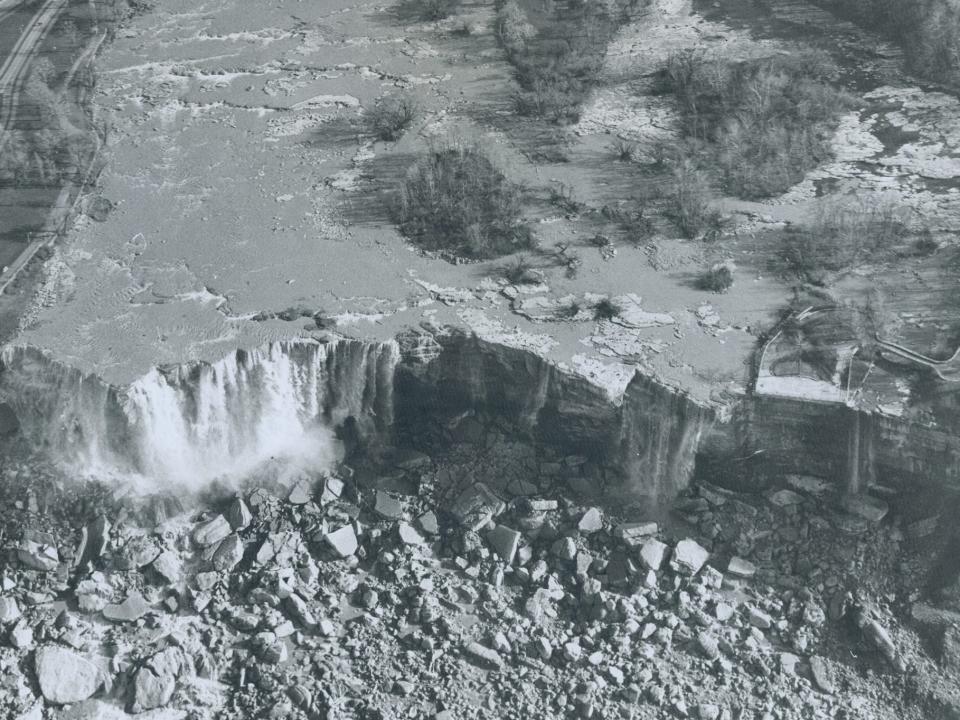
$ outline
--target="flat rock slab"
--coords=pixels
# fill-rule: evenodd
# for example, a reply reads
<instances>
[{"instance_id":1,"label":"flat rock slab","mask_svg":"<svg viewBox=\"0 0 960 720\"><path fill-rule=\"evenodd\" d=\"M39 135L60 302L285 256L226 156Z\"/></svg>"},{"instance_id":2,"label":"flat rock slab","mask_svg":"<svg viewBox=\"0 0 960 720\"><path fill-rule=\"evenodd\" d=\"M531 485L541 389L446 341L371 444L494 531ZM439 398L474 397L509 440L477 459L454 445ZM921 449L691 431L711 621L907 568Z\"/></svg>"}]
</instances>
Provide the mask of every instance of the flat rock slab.
<instances>
[{"instance_id":1,"label":"flat rock slab","mask_svg":"<svg viewBox=\"0 0 960 720\"><path fill-rule=\"evenodd\" d=\"M502 525L499 525L487 534L487 539L490 544L499 557L508 565L512 563L516 555L521 538L521 533Z\"/></svg>"},{"instance_id":2,"label":"flat rock slab","mask_svg":"<svg viewBox=\"0 0 960 720\"><path fill-rule=\"evenodd\" d=\"M465 489L455 500L450 509L451 514L455 516L466 529L473 531L479 530L491 520L502 512L505 506L502 500L483 483L477 482Z\"/></svg>"},{"instance_id":3,"label":"flat rock slab","mask_svg":"<svg viewBox=\"0 0 960 720\"><path fill-rule=\"evenodd\" d=\"M593 507L585 511L578 524L578 530L583 534L591 534L603 529L603 516L602 512L599 508Z\"/></svg>"},{"instance_id":4,"label":"flat rock slab","mask_svg":"<svg viewBox=\"0 0 960 720\"><path fill-rule=\"evenodd\" d=\"M325 540L328 545L339 558L346 558L354 554L357 550L359 546L356 535L352 526L348 525L326 535Z\"/></svg>"},{"instance_id":5,"label":"flat rock slab","mask_svg":"<svg viewBox=\"0 0 960 720\"><path fill-rule=\"evenodd\" d=\"M727 570L731 575L742 578L751 578L757 573L757 567L751 562L740 557L734 556L729 562Z\"/></svg>"},{"instance_id":6,"label":"flat rock slab","mask_svg":"<svg viewBox=\"0 0 960 720\"><path fill-rule=\"evenodd\" d=\"M640 522L638 523L625 523L618 525L614 532L615 536L621 538L627 545L634 546L642 542L650 536L656 535L659 529L657 522Z\"/></svg>"},{"instance_id":7,"label":"flat rock slab","mask_svg":"<svg viewBox=\"0 0 960 720\"><path fill-rule=\"evenodd\" d=\"M881 500L867 495L852 495L844 497L841 503L844 510L853 515L872 523L879 523L885 518L889 511L889 506Z\"/></svg>"},{"instance_id":8,"label":"flat rock slab","mask_svg":"<svg viewBox=\"0 0 960 720\"><path fill-rule=\"evenodd\" d=\"M45 699L52 704L61 705L81 702L91 697L101 685L101 678L97 667L84 657L68 649L56 646L48 645L37 650L35 661L35 667L38 683Z\"/></svg>"},{"instance_id":9,"label":"flat rock slab","mask_svg":"<svg viewBox=\"0 0 960 720\"><path fill-rule=\"evenodd\" d=\"M396 520L403 517L403 505L398 499L386 492L377 490L374 509L376 513L387 519L392 519Z\"/></svg>"},{"instance_id":10,"label":"flat rock slab","mask_svg":"<svg viewBox=\"0 0 960 720\"><path fill-rule=\"evenodd\" d=\"M102 610L104 617L115 622L132 622L137 620L150 611L150 607L139 592L134 592L129 594L123 602L118 604L108 604Z\"/></svg>"},{"instance_id":11,"label":"flat rock slab","mask_svg":"<svg viewBox=\"0 0 960 720\"><path fill-rule=\"evenodd\" d=\"M221 514L212 519L197 525L193 532L193 539L199 545L205 547L213 545L225 539L232 531L232 527L226 518Z\"/></svg>"},{"instance_id":12,"label":"flat rock slab","mask_svg":"<svg viewBox=\"0 0 960 720\"><path fill-rule=\"evenodd\" d=\"M832 670L826 660L819 656L811 656L810 663L811 675L815 685L820 691L829 694L833 694L836 689Z\"/></svg>"}]
</instances>

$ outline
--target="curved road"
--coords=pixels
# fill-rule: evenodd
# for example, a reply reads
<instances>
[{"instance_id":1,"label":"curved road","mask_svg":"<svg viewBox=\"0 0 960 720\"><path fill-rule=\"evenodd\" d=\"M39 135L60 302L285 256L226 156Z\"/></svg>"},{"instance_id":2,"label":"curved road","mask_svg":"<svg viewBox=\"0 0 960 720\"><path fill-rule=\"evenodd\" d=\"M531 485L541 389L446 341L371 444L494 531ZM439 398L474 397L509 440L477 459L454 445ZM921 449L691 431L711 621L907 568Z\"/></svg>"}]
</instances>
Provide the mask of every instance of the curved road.
<instances>
[{"instance_id":1,"label":"curved road","mask_svg":"<svg viewBox=\"0 0 960 720\"><path fill-rule=\"evenodd\" d=\"M0 134L0 152L2 152L15 118L18 98L29 67L40 44L46 34L53 26L59 14L65 7L67 0L44 0L28 23L16 43L0 66ZM0 0L0 22L6 14L12 13L18 4L10 0Z\"/></svg>"}]
</instances>

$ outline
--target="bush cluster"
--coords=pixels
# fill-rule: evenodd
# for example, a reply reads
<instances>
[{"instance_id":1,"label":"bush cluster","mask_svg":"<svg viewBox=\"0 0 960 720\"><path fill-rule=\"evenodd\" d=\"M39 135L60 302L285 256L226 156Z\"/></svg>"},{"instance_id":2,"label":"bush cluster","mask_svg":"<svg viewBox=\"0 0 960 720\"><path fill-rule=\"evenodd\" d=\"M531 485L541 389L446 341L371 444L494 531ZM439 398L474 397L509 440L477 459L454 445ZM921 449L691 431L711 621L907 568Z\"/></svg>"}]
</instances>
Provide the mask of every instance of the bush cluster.
<instances>
[{"instance_id":1,"label":"bush cluster","mask_svg":"<svg viewBox=\"0 0 960 720\"><path fill-rule=\"evenodd\" d=\"M414 120L417 112L417 105L413 100L407 97L385 97L377 100L374 106L367 114L367 121L368 131L380 140L393 141L398 140Z\"/></svg>"},{"instance_id":2,"label":"bush cluster","mask_svg":"<svg viewBox=\"0 0 960 720\"><path fill-rule=\"evenodd\" d=\"M433 150L420 157L409 169L399 189L399 198L395 208L396 219L401 232L424 249L448 252L456 256L476 259L494 257L533 247L534 241L530 227L521 220L522 194L518 187L509 181L481 150L472 146L451 146Z\"/></svg>"},{"instance_id":3,"label":"bush cluster","mask_svg":"<svg viewBox=\"0 0 960 720\"><path fill-rule=\"evenodd\" d=\"M902 46L909 69L919 75L937 81L960 86L960 4L955 0L829 0L820 0L820 3L864 26L881 32Z\"/></svg>"},{"instance_id":4,"label":"bush cluster","mask_svg":"<svg viewBox=\"0 0 960 720\"><path fill-rule=\"evenodd\" d=\"M830 156L829 141L841 112L852 105L852 99L829 83L836 70L830 59L819 53L805 53L741 62L709 60L702 52L684 51L672 55L658 75L656 87L659 92L673 94L680 106L684 133L690 145L689 153L707 152L711 163L719 167L724 192L744 198L760 198L780 194L802 179L805 173Z\"/></svg>"},{"instance_id":5,"label":"bush cluster","mask_svg":"<svg viewBox=\"0 0 960 720\"><path fill-rule=\"evenodd\" d=\"M827 273L841 271L868 258L877 258L895 248L909 234L904 209L892 202L871 203L867 200L856 203L829 203L821 206L813 220L805 225L788 228L779 256L780 270L809 282L820 284Z\"/></svg>"},{"instance_id":6,"label":"bush cluster","mask_svg":"<svg viewBox=\"0 0 960 720\"><path fill-rule=\"evenodd\" d=\"M637 0L610 0L606 2L558 1L545 4L535 26L516 0L502 0L499 4L495 22L495 31L515 71L515 77L521 89L516 98L516 110L522 115L542 118L559 123L576 123L579 119L581 106L591 91L599 82L607 45L617 30L628 17Z\"/></svg>"}]
</instances>

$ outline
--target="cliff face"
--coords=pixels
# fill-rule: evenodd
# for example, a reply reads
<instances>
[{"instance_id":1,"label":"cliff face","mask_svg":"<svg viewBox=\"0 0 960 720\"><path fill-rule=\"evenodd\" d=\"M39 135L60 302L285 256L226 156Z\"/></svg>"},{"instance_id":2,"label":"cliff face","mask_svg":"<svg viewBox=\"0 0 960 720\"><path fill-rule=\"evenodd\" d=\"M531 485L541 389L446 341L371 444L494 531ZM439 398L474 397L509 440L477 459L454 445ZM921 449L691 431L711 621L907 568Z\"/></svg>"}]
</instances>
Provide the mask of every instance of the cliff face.
<instances>
[{"instance_id":1,"label":"cliff face","mask_svg":"<svg viewBox=\"0 0 960 720\"><path fill-rule=\"evenodd\" d=\"M401 333L396 342L369 343L333 337L276 342L255 350L240 350L217 362L156 369L127 387L114 387L51 360L30 347L9 347L4 351L0 390L32 443L78 471L135 477L144 482L194 484L247 473L275 457L309 469L322 469L340 455L335 432L347 423L355 441L389 443L398 427L403 440L418 446L429 434L429 428L472 413L493 419L519 440L550 449L550 456L578 469L577 489L609 497L669 500L699 472L714 482L761 490L771 478L786 473L813 475L833 481L842 492L859 492L875 481L896 487L960 485L960 438L948 431L895 418L859 412L843 404L761 396L742 397L728 413L695 401L685 392L638 373L619 392L597 383L575 370L554 364L531 351L488 341L460 331L415 331Z\"/></svg>"}]
</instances>

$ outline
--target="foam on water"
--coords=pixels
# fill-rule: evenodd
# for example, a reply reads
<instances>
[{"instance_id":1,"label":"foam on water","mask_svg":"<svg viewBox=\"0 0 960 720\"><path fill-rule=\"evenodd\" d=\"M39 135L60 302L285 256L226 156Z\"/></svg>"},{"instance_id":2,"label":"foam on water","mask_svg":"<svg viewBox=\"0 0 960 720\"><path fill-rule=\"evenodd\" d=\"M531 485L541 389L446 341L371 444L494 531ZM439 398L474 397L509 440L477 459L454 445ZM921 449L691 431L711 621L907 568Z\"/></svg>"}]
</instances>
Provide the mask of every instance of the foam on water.
<instances>
[{"instance_id":1,"label":"foam on water","mask_svg":"<svg viewBox=\"0 0 960 720\"><path fill-rule=\"evenodd\" d=\"M349 416L382 431L392 423L393 373L399 354L394 343L372 344L343 340L320 342L309 338L278 342L252 350L239 350L214 363L194 363L167 369L154 369L127 387L115 388L53 361L29 348L8 348L4 353L3 396L13 406L29 439L76 473L89 476L121 478L149 491L174 487L198 489L213 481L239 482L267 464L279 465L290 471L320 472L335 463L343 452L332 429Z\"/></svg>"}]
</instances>

